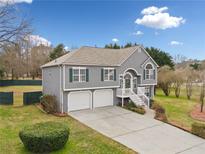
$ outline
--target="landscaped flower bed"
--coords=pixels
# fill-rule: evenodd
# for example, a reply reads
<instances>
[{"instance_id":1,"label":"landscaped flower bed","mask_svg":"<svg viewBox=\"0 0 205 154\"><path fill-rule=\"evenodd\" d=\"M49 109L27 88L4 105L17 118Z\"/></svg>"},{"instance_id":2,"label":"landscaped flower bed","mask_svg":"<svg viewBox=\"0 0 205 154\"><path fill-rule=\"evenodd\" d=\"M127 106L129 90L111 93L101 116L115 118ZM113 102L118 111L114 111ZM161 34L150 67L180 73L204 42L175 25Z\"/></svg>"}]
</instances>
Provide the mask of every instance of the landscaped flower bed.
<instances>
[{"instance_id":1,"label":"landscaped flower bed","mask_svg":"<svg viewBox=\"0 0 205 154\"><path fill-rule=\"evenodd\" d=\"M130 102L125 103L124 108L132 111L143 115L147 112L145 110L142 106L136 106L132 101L128 101Z\"/></svg>"}]
</instances>

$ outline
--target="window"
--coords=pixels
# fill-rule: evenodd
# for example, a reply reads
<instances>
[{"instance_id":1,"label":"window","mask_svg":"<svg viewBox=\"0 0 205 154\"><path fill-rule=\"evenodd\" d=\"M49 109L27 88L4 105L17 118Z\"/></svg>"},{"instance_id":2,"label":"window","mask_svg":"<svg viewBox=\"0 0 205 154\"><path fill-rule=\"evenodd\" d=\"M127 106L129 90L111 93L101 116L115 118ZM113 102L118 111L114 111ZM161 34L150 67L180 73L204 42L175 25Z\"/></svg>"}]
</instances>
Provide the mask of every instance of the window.
<instances>
[{"instance_id":1,"label":"window","mask_svg":"<svg viewBox=\"0 0 205 154\"><path fill-rule=\"evenodd\" d=\"M155 75L154 71L155 71L152 65L153 64L148 63L145 68L145 79L155 79Z\"/></svg>"},{"instance_id":2,"label":"window","mask_svg":"<svg viewBox=\"0 0 205 154\"><path fill-rule=\"evenodd\" d=\"M145 88L145 95L149 97L150 95L150 88L151 87L147 86Z\"/></svg>"},{"instance_id":3,"label":"window","mask_svg":"<svg viewBox=\"0 0 205 154\"><path fill-rule=\"evenodd\" d=\"M104 81L113 81L114 79L114 68L104 68Z\"/></svg>"},{"instance_id":4,"label":"window","mask_svg":"<svg viewBox=\"0 0 205 154\"><path fill-rule=\"evenodd\" d=\"M86 68L79 67L77 68L73 68L73 81L76 82L86 82Z\"/></svg>"},{"instance_id":5,"label":"window","mask_svg":"<svg viewBox=\"0 0 205 154\"><path fill-rule=\"evenodd\" d=\"M133 82L133 88L136 89L137 87L137 79L138 78L134 77Z\"/></svg>"}]
</instances>

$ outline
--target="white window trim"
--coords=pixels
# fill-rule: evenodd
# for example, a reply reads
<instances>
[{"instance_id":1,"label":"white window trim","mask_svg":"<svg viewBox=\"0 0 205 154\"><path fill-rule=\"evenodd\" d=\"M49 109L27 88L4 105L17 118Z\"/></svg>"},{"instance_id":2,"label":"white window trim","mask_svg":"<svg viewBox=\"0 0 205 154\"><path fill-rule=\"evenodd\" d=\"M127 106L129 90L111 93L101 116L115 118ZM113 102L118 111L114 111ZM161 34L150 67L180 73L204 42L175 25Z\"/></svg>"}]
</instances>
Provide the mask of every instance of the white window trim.
<instances>
[{"instance_id":1,"label":"white window trim","mask_svg":"<svg viewBox=\"0 0 205 154\"><path fill-rule=\"evenodd\" d=\"M103 74L104 81L108 81L114 81L114 72L115 68L104 68L103 71L104 71ZM108 70L108 78L107 80L105 78L105 70ZM111 74L109 71L112 70L113 72L113 74ZM112 75L113 75L113 79L111 80L110 77Z\"/></svg>"},{"instance_id":2,"label":"white window trim","mask_svg":"<svg viewBox=\"0 0 205 154\"><path fill-rule=\"evenodd\" d=\"M72 81L75 82L86 82L86 67L72 67ZM74 76L74 70L78 70L78 81L75 81L74 78L75 74ZM81 71L81 70L85 70L85 81L82 80ZM84 75L83 74L83 76L84 76Z\"/></svg>"},{"instance_id":3,"label":"white window trim","mask_svg":"<svg viewBox=\"0 0 205 154\"><path fill-rule=\"evenodd\" d=\"M144 70L145 68L145 80L154 80L154 69L155 71L153 64L151 63L148 63L146 64ZM152 69L147 69L146 70L146 66L149 64L151 64L152 65ZM149 74L147 74L147 70L149 71ZM153 78L151 78L152 75ZM149 76L148 78L146 77Z\"/></svg>"}]
</instances>

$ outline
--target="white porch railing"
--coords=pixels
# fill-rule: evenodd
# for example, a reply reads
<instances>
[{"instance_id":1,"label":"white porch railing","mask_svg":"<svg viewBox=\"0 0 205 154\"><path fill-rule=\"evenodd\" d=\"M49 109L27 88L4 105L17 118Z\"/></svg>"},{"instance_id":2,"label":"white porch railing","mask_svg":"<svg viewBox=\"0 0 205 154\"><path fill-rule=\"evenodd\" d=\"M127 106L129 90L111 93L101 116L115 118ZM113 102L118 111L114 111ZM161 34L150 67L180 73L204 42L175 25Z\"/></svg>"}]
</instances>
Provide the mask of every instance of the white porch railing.
<instances>
[{"instance_id":1,"label":"white porch railing","mask_svg":"<svg viewBox=\"0 0 205 154\"><path fill-rule=\"evenodd\" d=\"M150 105L150 100L145 94L145 87L138 87L137 92L137 93L139 96L149 108Z\"/></svg>"},{"instance_id":2,"label":"white porch railing","mask_svg":"<svg viewBox=\"0 0 205 154\"><path fill-rule=\"evenodd\" d=\"M124 88L121 88L117 89L117 96L120 97L128 97L132 94L132 90L130 88L122 89Z\"/></svg>"}]
</instances>

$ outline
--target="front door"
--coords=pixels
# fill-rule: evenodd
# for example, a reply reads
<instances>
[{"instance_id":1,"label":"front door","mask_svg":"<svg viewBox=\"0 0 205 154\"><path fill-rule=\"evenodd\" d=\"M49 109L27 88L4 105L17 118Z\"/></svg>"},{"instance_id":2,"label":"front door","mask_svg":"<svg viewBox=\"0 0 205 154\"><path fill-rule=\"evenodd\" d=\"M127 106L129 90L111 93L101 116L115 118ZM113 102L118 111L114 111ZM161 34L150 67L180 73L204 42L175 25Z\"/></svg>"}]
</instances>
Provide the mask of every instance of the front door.
<instances>
[{"instance_id":1,"label":"front door","mask_svg":"<svg viewBox=\"0 0 205 154\"><path fill-rule=\"evenodd\" d=\"M130 73L126 73L124 77L125 85L124 84L125 89L132 89L132 75Z\"/></svg>"}]
</instances>

